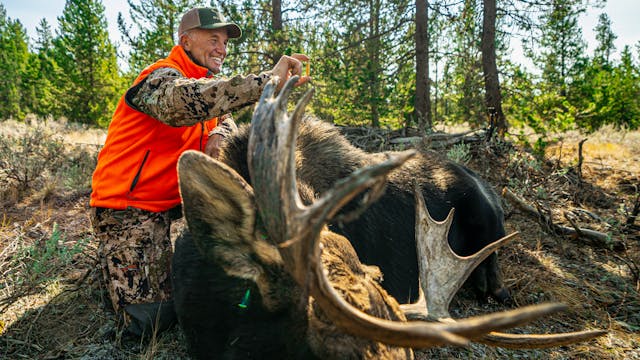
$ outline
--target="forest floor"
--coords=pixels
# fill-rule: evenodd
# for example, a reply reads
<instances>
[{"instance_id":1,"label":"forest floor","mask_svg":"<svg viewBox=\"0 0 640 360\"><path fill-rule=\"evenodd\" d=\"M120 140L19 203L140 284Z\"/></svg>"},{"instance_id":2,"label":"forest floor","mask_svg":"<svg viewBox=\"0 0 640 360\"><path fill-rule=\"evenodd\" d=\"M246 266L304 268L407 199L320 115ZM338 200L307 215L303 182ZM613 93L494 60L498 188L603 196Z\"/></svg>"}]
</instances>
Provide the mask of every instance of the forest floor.
<instances>
[{"instance_id":1,"label":"forest floor","mask_svg":"<svg viewBox=\"0 0 640 360\"><path fill-rule=\"evenodd\" d=\"M528 333L545 333L597 329L607 329L607 335L581 344L548 349L520 350L493 348L478 343L465 348L447 347L417 352L417 359L437 358L640 359L640 220L632 217L640 192L640 132L616 131L608 128L589 135L568 132L546 147L544 157L535 157L521 146L510 143L490 146L482 142L454 150L464 153L468 165L491 183L499 194L505 188L544 215L545 221L524 211L512 201L504 200L507 232L519 231L519 238L499 252L503 276L517 306L553 301L568 304L567 311L538 320L516 331ZM116 321L101 287L96 257L96 244L89 227L89 188L73 189L53 187L32 192L27 198L1 200L0 233L0 359L187 359L180 330L175 328L149 340L139 341L120 337L114 330ZM508 309L494 302L480 303L462 290L450 306L455 318ZM105 134L99 131L59 130L70 143L100 144ZM558 236L557 226L575 227L606 233L605 239L594 240L581 232L576 236ZM4 121L0 126L0 135L12 132ZM384 145L392 134L375 135ZM578 159L580 141L587 138L582 147L582 163Z\"/></svg>"}]
</instances>

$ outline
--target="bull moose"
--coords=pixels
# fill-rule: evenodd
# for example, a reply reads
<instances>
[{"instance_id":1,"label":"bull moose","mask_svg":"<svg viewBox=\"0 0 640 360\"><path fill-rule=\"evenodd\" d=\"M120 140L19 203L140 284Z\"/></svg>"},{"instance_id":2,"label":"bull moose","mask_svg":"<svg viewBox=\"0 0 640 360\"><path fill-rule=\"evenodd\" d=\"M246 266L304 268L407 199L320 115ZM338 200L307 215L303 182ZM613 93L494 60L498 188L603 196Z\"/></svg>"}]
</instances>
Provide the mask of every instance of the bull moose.
<instances>
[{"instance_id":1,"label":"bull moose","mask_svg":"<svg viewBox=\"0 0 640 360\"><path fill-rule=\"evenodd\" d=\"M228 148L221 162L198 152L186 152L179 160L178 170L184 213L189 228L177 239L172 271L175 307L191 355L198 358L413 358L412 349L448 344L465 345L470 339L496 345L525 347L550 346L585 340L601 335L603 331L589 331L537 337L504 335L496 332L562 309L560 304L540 305L450 322L406 321L405 308L380 285L382 274L378 267L362 264L350 239L327 227L343 206L367 189L377 194L388 176L393 188L394 171L415 156L412 151L370 157L345 170L344 179L320 184L298 164L319 159L305 157L296 140L304 109L313 92L307 92L290 117L286 110L287 101L297 77L293 77L276 96L276 83L268 83L254 113L246 147L246 162L235 162ZM417 251L426 261L416 262L428 309L446 313L448 302L470 271L508 238L500 240L482 249L478 254L463 259L452 252L447 239L452 213L441 223L431 219L423 202L424 188L415 191L415 227ZM442 268L441 258L450 261L464 260L454 285L442 285L438 295L429 294L434 284L442 283L442 277L428 269ZM428 303L431 298L444 300L434 305ZM350 171L361 164L366 167Z\"/></svg>"}]
</instances>

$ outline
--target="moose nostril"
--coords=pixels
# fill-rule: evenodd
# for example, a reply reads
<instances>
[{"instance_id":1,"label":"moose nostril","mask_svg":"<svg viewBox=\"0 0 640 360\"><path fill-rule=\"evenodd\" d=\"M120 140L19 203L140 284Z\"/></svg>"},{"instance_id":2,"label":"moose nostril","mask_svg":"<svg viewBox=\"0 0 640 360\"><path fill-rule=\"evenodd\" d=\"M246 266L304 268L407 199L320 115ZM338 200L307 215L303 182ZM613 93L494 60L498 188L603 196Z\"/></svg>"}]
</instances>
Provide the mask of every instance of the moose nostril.
<instances>
[{"instance_id":1,"label":"moose nostril","mask_svg":"<svg viewBox=\"0 0 640 360\"><path fill-rule=\"evenodd\" d=\"M493 295L492 293L494 299L500 303L505 305L509 305L513 304L513 299L510 294L507 288L503 287L496 290L494 290Z\"/></svg>"}]
</instances>

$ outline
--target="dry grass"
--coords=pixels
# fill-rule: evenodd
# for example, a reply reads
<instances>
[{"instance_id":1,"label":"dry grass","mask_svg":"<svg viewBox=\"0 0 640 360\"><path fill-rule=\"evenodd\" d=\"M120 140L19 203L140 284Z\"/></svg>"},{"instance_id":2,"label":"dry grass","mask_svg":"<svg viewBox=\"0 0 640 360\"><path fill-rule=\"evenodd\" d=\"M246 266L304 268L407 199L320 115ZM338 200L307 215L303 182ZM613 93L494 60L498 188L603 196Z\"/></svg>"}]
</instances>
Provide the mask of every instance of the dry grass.
<instances>
[{"instance_id":1,"label":"dry grass","mask_svg":"<svg viewBox=\"0 0 640 360\"><path fill-rule=\"evenodd\" d=\"M550 211L555 221L563 222L562 211L578 214L580 226L604 231L625 244L620 251L588 244L579 239L564 238L550 234L545 227L505 203L508 231L521 231L520 239L500 252L503 273L517 305L554 301L566 303L570 311L537 321L517 331L522 332L560 332L587 329L607 329L608 335L587 343L544 350L506 350L476 344L464 349L448 347L418 352L418 359L437 358L640 359L640 304L638 270L640 265L639 234L624 226L633 202L637 198L640 170L634 155L640 153L640 132L625 132L606 129L589 136L583 150L582 182L576 182L577 143L584 138L579 134L564 134L562 140L547 147L547 161L540 161L520 150L507 147L497 153L482 147L472 148L473 159L470 164L498 189L507 186L530 202ZM115 331L117 321L110 310L100 284L95 255L96 244L89 229L87 190L70 193L53 186L46 197L37 191L15 203L3 205L0 219L0 359L34 358L45 359L175 359L186 358L180 331L176 329L144 342L123 338ZM44 248L54 234L54 223L61 238L55 243L58 256L81 242L83 251L64 261L59 257L47 261L42 272L35 277L26 270L43 257L25 254L25 248ZM105 133L48 122L45 126L62 135L68 142L100 145ZM501 305L493 303L480 304L462 291L452 305L453 316L466 316L506 309ZM24 130L21 123L0 122L0 134L17 133Z\"/></svg>"},{"instance_id":2,"label":"dry grass","mask_svg":"<svg viewBox=\"0 0 640 360\"><path fill-rule=\"evenodd\" d=\"M106 130L95 128L91 128L81 124L73 123L68 123L66 119L52 120L45 120L39 119L29 114L23 123L12 119L6 120L0 122L0 135L7 135L16 136L25 133L28 128L41 128L49 132L60 135L67 143L77 145L82 145L101 146L104 142L106 138Z\"/></svg>"}]
</instances>

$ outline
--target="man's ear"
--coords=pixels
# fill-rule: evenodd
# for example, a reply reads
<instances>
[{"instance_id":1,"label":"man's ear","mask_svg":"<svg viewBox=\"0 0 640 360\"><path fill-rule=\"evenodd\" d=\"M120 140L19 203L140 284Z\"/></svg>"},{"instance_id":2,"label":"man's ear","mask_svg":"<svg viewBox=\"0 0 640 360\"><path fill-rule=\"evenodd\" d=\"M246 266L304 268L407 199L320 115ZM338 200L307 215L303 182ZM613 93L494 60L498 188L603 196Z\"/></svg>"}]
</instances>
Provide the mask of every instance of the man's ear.
<instances>
[{"instance_id":1,"label":"man's ear","mask_svg":"<svg viewBox=\"0 0 640 360\"><path fill-rule=\"evenodd\" d=\"M205 257L219 264L231 275L254 279L261 271L261 264L256 263L256 255L260 258L262 254L256 254L256 210L253 190L249 184L232 169L226 165L200 152L188 151L181 155L178 164L179 187L183 203L183 210L189 229L197 247Z\"/></svg>"},{"instance_id":2,"label":"man's ear","mask_svg":"<svg viewBox=\"0 0 640 360\"><path fill-rule=\"evenodd\" d=\"M186 52L191 50L191 43L192 41L188 33L189 32L183 32L185 33L179 35L179 44L182 45Z\"/></svg>"}]
</instances>

